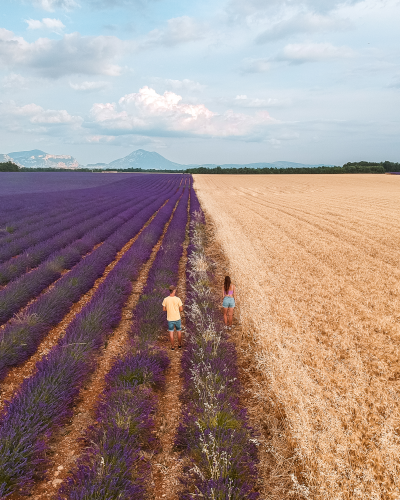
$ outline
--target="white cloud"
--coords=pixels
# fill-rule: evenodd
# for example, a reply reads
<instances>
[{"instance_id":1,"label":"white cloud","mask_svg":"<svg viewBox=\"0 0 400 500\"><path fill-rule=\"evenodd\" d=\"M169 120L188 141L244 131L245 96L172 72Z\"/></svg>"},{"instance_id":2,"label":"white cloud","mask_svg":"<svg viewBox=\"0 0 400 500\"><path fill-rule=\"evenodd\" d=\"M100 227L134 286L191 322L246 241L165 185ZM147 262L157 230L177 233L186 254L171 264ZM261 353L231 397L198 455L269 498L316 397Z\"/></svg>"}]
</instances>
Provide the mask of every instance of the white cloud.
<instances>
[{"instance_id":1,"label":"white cloud","mask_svg":"<svg viewBox=\"0 0 400 500\"><path fill-rule=\"evenodd\" d=\"M41 8L46 11L52 12L56 10L56 9L71 10L79 6L75 0L33 0L33 5L37 7Z\"/></svg>"},{"instance_id":2,"label":"white cloud","mask_svg":"<svg viewBox=\"0 0 400 500\"><path fill-rule=\"evenodd\" d=\"M79 92L84 92L88 93L106 89L106 88L110 87L110 83L109 82L101 81L85 81L81 83L74 83L70 82L69 84L72 89Z\"/></svg>"},{"instance_id":3,"label":"white cloud","mask_svg":"<svg viewBox=\"0 0 400 500\"><path fill-rule=\"evenodd\" d=\"M6 90L24 90L28 88L28 80L19 74L11 73L3 78L2 81L2 88Z\"/></svg>"},{"instance_id":4,"label":"white cloud","mask_svg":"<svg viewBox=\"0 0 400 500\"><path fill-rule=\"evenodd\" d=\"M60 32L66 27L59 19L49 18L43 18L41 21L39 20L30 19L25 21L28 25L28 29L35 30L39 29L40 30L47 30L55 32Z\"/></svg>"},{"instance_id":5,"label":"white cloud","mask_svg":"<svg viewBox=\"0 0 400 500\"><path fill-rule=\"evenodd\" d=\"M60 40L53 40L46 38L40 38L34 42L30 43L23 38L16 35L12 32L0 27L0 63L8 67L29 68L41 76L56 78L71 74L99 74L115 76L120 74L121 68L113 62L122 52L126 44L116 37L110 36L82 36L78 33L67 34Z\"/></svg>"},{"instance_id":6,"label":"white cloud","mask_svg":"<svg viewBox=\"0 0 400 500\"><path fill-rule=\"evenodd\" d=\"M118 103L95 103L90 111L93 118L93 125L108 131L112 136L118 133L130 133L134 131L146 135L162 136L167 135L186 135L216 137L247 137L255 133L262 134L262 128L274 121L266 111L258 112L255 116L236 113L230 110L221 115L208 109L202 104L188 104L182 103L182 97L172 92L165 91L163 95L158 94L152 89L146 86L137 93L128 94L121 98Z\"/></svg>"},{"instance_id":7,"label":"white cloud","mask_svg":"<svg viewBox=\"0 0 400 500\"><path fill-rule=\"evenodd\" d=\"M57 125L74 124L78 124L82 122L82 118L78 116L72 116L65 110L57 110L45 109L38 105L33 103L21 106L16 105L13 101L6 103L1 103L2 114L12 117L17 117L26 118L30 123L35 124Z\"/></svg>"},{"instance_id":8,"label":"white cloud","mask_svg":"<svg viewBox=\"0 0 400 500\"><path fill-rule=\"evenodd\" d=\"M167 26L163 29L155 29L149 32L147 36L139 46L141 48L148 48L160 46L165 46L170 47L185 43L192 41L203 39L207 33L207 29L204 24L196 22L194 19L187 16L183 16L167 20Z\"/></svg>"},{"instance_id":9,"label":"white cloud","mask_svg":"<svg viewBox=\"0 0 400 500\"><path fill-rule=\"evenodd\" d=\"M65 110L60 110L46 109L34 103L18 106L14 101L4 102L0 102L0 114L2 118L0 126L7 133L11 132L23 136L30 135L43 136L48 138L52 136L60 136L64 142L70 137L77 135L82 135L82 131L81 127L83 120L81 117L72 115Z\"/></svg>"},{"instance_id":10,"label":"white cloud","mask_svg":"<svg viewBox=\"0 0 400 500\"><path fill-rule=\"evenodd\" d=\"M296 44L289 44L285 46L282 53L278 58L279 59L287 60L295 63L299 63L347 58L352 57L355 55L354 51L348 47L343 46L339 47L335 46L330 43L300 43Z\"/></svg>"}]
</instances>

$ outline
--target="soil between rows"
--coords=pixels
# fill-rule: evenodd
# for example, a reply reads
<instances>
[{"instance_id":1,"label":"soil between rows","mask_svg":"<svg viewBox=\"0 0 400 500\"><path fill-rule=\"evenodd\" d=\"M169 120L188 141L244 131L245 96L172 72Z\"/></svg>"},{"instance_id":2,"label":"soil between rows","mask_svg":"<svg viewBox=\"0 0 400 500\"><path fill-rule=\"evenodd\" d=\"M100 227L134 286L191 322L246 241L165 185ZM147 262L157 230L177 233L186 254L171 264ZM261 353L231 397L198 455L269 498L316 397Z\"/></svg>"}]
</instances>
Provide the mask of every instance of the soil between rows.
<instances>
[{"instance_id":1,"label":"soil between rows","mask_svg":"<svg viewBox=\"0 0 400 500\"><path fill-rule=\"evenodd\" d=\"M179 453L174 448L175 437L181 416L182 406L180 399L183 388L183 383L181 361L182 351L185 347L185 316L186 280L187 250L189 242L189 221L186 230L186 236L183 246L183 251L179 266L179 276L177 286L177 294L182 300L184 307L182 318L182 350L177 348L177 338L175 338L175 350L171 351L167 327L159 338L159 346L167 350L171 363L166 372L166 383L164 391L160 393L156 416L157 436L160 442L160 451L151 457L152 475L150 499L155 500L177 500L180 489L179 477L182 475L183 463Z\"/></svg>"}]
</instances>

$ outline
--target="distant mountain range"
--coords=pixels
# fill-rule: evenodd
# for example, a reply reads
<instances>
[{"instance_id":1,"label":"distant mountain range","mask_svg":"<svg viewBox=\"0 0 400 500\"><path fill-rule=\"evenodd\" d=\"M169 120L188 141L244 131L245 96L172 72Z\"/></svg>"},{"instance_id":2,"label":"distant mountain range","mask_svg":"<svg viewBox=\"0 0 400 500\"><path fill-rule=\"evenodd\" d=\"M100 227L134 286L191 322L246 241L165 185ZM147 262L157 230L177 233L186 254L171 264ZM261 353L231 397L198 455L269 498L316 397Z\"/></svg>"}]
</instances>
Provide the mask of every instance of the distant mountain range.
<instances>
[{"instance_id":1,"label":"distant mountain range","mask_svg":"<svg viewBox=\"0 0 400 500\"><path fill-rule=\"evenodd\" d=\"M115 169L140 168L145 169L168 170L173 170L175 169L180 170L188 168L188 166L172 162L155 152L150 152L140 149L139 149L120 159L115 160L108 164L88 164L86 168L106 168Z\"/></svg>"},{"instance_id":2,"label":"distant mountain range","mask_svg":"<svg viewBox=\"0 0 400 500\"><path fill-rule=\"evenodd\" d=\"M25 151L9 153L6 155L0 155L0 162L6 162L10 161L22 167L29 168L51 168L70 169L74 170L82 167L81 166L76 159L69 155L52 155L39 150L32 150L30 151Z\"/></svg>"},{"instance_id":3,"label":"distant mountain range","mask_svg":"<svg viewBox=\"0 0 400 500\"><path fill-rule=\"evenodd\" d=\"M0 162L4 162L11 161L22 167L29 168L55 168L75 170L81 168L98 169L110 169L115 170L131 168L136 168L162 170L183 170L198 167L214 168L218 166L222 168L241 168L245 167L254 168L292 168L329 166L325 164L314 165L282 161L278 161L270 163L226 164L195 164L185 165L172 162L155 152L149 152L142 149L139 149L122 158L115 160L109 163L103 163L89 164L86 166L80 165L76 159L69 155L52 155L40 150L35 150L0 154Z\"/></svg>"}]
</instances>

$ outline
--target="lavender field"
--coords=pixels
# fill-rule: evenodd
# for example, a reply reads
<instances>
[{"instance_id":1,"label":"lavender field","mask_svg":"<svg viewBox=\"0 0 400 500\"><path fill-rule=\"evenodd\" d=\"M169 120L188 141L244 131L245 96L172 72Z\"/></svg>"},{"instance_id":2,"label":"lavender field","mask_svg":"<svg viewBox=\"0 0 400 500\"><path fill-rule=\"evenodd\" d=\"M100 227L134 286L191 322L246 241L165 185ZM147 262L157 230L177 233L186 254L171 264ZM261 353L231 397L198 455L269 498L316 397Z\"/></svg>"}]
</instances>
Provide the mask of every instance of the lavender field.
<instances>
[{"instance_id":1,"label":"lavender field","mask_svg":"<svg viewBox=\"0 0 400 500\"><path fill-rule=\"evenodd\" d=\"M32 184L25 175L18 185L8 174L3 178L0 194L0 498L73 499L210 498L227 499L258 498L255 488L257 458L256 439L238 399L241 388L237 375L235 349L228 339L218 316L216 300L209 286L213 277L209 271L196 272L197 261L204 256L202 233L204 219L189 175L144 174L87 176L75 173L51 174L40 175L42 183ZM184 300L188 328L183 352L171 352L166 341L166 321L161 305L170 285L180 282L179 294ZM164 424L166 385L171 383L171 363L177 367L180 379L174 396L182 407L174 429ZM170 485L159 462L165 440L169 442L178 466Z\"/></svg>"}]
</instances>

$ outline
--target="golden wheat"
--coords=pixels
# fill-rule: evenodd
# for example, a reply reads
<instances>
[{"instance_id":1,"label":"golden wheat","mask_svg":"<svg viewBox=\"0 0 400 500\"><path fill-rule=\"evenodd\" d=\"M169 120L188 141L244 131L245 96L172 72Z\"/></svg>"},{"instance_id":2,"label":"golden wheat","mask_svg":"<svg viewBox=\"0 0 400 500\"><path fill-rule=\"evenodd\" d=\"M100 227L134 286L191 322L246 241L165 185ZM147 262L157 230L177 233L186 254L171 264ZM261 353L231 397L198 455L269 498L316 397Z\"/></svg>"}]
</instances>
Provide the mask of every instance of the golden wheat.
<instances>
[{"instance_id":1,"label":"golden wheat","mask_svg":"<svg viewBox=\"0 0 400 500\"><path fill-rule=\"evenodd\" d=\"M400 493L400 246L400 177L377 175L195 175L195 187L203 207L215 222L217 235L227 255L238 290L242 322L254 335L254 360L264 381L258 385L261 399L273 400L284 409L287 433L305 472L305 477L293 478L297 491L310 498L343 500L352 499L400 499Z\"/></svg>"}]
</instances>

